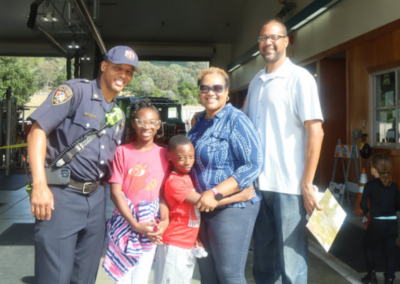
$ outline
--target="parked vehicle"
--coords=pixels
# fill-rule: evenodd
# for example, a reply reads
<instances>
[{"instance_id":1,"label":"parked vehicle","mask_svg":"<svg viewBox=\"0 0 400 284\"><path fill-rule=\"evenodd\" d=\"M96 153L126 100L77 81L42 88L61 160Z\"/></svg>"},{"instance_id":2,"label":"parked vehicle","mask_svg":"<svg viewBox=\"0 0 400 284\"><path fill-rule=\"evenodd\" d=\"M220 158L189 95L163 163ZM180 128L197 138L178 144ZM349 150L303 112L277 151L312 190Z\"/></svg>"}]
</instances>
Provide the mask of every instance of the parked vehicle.
<instances>
[{"instance_id":1,"label":"parked vehicle","mask_svg":"<svg viewBox=\"0 0 400 284\"><path fill-rule=\"evenodd\" d=\"M181 134L186 135L186 129L185 124L182 119L182 104L180 104L178 100L173 100L169 98L153 97L117 97L116 99L118 102L119 106L125 114L127 123L126 124L123 144L129 143L135 139L132 126L130 122L134 109L134 104L140 99L147 98L151 100L152 105L156 107L160 113L160 117L162 124L155 138L155 143L161 146L166 146L170 138L175 135Z\"/></svg>"}]
</instances>

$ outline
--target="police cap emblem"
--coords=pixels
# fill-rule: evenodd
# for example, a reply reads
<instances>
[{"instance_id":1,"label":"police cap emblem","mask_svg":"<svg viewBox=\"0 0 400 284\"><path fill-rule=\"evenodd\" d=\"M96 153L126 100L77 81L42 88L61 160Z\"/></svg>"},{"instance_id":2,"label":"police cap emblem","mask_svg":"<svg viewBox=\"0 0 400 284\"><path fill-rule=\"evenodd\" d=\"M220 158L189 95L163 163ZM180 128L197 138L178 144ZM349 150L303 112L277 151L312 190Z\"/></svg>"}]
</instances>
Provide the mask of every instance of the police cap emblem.
<instances>
[{"instance_id":1,"label":"police cap emblem","mask_svg":"<svg viewBox=\"0 0 400 284\"><path fill-rule=\"evenodd\" d=\"M65 85L60 85L62 86L59 86L55 92L54 92L52 101L52 105L58 105L63 104L67 102L73 97L73 93L70 87L69 87Z\"/></svg>"},{"instance_id":2,"label":"police cap emblem","mask_svg":"<svg viewBox=\"0 0 400 284\"><path fill-rule=\"evenodd\" d=\"M125 53L125 55L128 59L133 60L135 59L135 54L130 50L126 50Z\"/></svg>"}]
</instances>

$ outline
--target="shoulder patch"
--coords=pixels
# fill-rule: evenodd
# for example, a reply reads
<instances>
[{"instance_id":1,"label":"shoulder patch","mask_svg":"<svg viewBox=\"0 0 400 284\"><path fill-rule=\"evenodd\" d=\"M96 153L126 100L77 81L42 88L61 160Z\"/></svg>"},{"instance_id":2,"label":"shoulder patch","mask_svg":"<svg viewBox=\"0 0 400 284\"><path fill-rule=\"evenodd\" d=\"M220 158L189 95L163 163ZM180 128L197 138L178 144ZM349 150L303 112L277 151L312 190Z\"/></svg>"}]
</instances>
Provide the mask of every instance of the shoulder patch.
<instances>
[{"instance_id":1,"label":"shoulder patch","mask_svg":"<svg viewBox=\"0 0 400 284\"><path fill-rule=\"evenodd\" d=\"M60 85L54 93L52 103L53 106L63 104L67 102L73 97L73 93L70 87L69 87L65 85Z\"/></svg>"}]
</instances>

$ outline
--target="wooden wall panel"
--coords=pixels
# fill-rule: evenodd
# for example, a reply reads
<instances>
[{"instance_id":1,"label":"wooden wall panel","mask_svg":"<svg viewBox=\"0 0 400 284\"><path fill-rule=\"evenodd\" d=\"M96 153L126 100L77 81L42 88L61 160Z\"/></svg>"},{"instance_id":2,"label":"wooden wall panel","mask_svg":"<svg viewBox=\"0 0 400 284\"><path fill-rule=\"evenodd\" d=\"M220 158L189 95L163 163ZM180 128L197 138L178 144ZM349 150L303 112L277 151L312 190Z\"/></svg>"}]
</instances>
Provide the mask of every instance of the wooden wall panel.
<instances>
[{"instance_id":1,"label":"wooden wall panel","mask_svg":"<svg viewBox=\"0 0 400 284\"><path fill-rule=\"evenodd\" d=\"M325 189L331 180L334 163L334 151L339 137L343 143L346 141L346 59L324 59L319 62L319 83L320 101L324 119L323 128L325 133L319 162L314 183ZM339 182L343 182L343 172L340 164L339 164L336 172L335 181Z\"/></svg>"},{"instance_id":2,"label":"wooden wall panel","mask_svg":"<svg viewBox=\"0 0 400 284\"><path fill-rule=\"evenodd\" d=\"M348 119L347 142L351 144L351 129L363 129L363 119L366 123L365 131L370 135L369 131L371 120L369 107L371 102L369 101L370 91L370 86L369 79L370 73L394 67L399 66L400 54L400 27L397 29L380 35L347 49L347 58L348 62L347 66L348 102ZM400 150L392 149L383 149L375 148L373 152L384 152L390 155L394 164L394 173L393 178L396 183L400 184ZM362 167L369 169L369 160L362 159ZM357 144L360 145L361 141L357 139ZM354 178L350 181L357 182ZM351 177L355 176L353 173Z\"/></svg>"}]
</instances>

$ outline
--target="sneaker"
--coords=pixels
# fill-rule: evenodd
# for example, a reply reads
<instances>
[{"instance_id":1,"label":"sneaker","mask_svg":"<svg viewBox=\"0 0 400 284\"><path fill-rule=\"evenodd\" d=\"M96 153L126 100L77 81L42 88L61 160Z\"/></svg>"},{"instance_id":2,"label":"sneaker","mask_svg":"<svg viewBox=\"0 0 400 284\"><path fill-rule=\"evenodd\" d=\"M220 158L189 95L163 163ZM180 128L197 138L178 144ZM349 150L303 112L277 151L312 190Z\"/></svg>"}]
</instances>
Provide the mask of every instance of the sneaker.
<instances>
[{"instance_id":1,"label":"sneaker","mask_svg":"<svg viewBox=\"0 0 400 284\"><path fill-rule=\"evenodd\" d=\"M369 271L368 274L364 275L362 278L362 283L365 284L378 284L378 282L376 276L375 271ZM388 283L390 283L389 281ZM392 281L391 283L393 283Z\"/></svg>"},{"instance_id":2,"label":"sneaker","mask_svg":"<svg viewBox=\"0 0 400 284\"><path fill-rule=\"evenodd\" d=\"M393 284L394 282L393 283L394 279L389 279L385 278L385 282L383 283L388 284Z\"/></svg>"}]
</instances>

